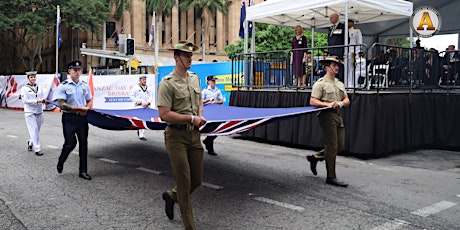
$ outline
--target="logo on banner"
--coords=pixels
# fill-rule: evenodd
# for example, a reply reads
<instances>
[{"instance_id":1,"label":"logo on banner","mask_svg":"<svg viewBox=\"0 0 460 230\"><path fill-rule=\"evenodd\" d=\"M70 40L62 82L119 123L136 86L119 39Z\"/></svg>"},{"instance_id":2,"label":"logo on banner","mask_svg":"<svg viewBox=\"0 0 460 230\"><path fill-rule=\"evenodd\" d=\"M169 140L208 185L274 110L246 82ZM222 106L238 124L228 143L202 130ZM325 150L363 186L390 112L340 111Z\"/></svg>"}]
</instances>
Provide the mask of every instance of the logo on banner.
<instances>
[{"instance_id":1,"label":"logo on banner","mask_svg":"<svg viewBox=\"0 0 460 230\"><path fill-rule=\"evenodd\" d=\"M430 37L436 34L440 31L442 18L439 12L435 8L427 6L421 6L414 10L411 18L411 22L412 28L416 34L417 34L421 37L426 38Z\"/></svg>"}]
</instances>

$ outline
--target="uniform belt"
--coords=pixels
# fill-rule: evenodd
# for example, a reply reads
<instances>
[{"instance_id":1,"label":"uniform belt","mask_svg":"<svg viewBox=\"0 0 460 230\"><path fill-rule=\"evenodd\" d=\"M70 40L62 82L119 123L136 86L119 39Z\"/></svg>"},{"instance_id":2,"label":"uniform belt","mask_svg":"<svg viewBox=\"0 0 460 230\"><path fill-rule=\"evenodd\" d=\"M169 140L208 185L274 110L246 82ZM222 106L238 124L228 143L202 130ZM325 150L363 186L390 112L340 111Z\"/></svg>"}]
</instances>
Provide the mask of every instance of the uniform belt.
<instances>
[{"instance_id":1,"label":"uniform belt","mask_svg":"<svg viewBox=\"0 0 460 230\"><path fill-rule=\"evenodd\" d=\"M193 124L169 124L168 127L178 130L185 131L190 131L197 130L197 126L196 128Z\"/></svg>"}]
</instances>

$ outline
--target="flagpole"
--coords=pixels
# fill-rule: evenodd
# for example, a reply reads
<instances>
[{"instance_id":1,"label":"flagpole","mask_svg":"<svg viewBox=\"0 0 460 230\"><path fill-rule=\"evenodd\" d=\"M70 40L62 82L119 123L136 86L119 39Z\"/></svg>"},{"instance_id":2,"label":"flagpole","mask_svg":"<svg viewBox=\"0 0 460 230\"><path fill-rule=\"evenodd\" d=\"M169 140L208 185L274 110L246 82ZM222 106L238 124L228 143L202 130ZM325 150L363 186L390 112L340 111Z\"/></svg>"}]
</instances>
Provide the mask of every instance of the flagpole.
<instances>
[{"instance_id":1,"label":"flagpole","mask_svg":"<svg viewBox=\"0 0 460 230\"><path fill-rule=\"evenodd\" d=\"M60 15L60 7L61 6L57 5L57 12L56 35L56 58L56 65L55 70L56 78L58 75L58 61L59 43L59 33Z\"/></svg>"}]
</instances>

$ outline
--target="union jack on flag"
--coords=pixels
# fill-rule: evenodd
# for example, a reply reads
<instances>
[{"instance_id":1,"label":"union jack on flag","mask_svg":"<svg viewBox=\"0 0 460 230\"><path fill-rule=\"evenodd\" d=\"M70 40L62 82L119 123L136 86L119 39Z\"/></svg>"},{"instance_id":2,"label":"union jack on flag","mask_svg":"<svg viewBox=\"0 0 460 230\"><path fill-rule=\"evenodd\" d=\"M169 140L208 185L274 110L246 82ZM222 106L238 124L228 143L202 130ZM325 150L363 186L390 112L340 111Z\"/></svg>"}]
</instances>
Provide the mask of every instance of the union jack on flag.
<instances>
[{"instance_id":1,"label":"union jack on flag","mask_svg":"<svg viewBox=\"0 0 460 230\"><path fill-rule=\"evenodd\" d=\"M199 128L202 134L212 136L221 136L237 134L271 122L275 122L328 108L316 108L311 106L303 107L281 108L253 108L230 106L224 106L211 104L204 107L203 116L207 119L207 123ZM110 130L130 130L139 129L162 130L166 128L167 124L159 118L158 110L149 108L137 108L139 109L121 110L106 110L94 109L88 111L88 122L97 127Z\"/></svg>"}]
</instances>

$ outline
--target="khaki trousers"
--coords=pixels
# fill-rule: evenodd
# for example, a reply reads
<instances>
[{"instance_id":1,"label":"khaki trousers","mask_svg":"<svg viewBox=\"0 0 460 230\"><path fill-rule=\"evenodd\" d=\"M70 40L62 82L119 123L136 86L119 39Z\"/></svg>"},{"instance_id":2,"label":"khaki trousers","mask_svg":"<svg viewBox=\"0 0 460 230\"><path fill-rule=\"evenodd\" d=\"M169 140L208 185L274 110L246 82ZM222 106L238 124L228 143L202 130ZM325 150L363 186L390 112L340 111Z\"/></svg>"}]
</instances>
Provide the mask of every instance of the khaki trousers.
<instances>
[{"instance_id":1,"label":"khaki trousers","mask_svg":"<svg viewBox=\"0 0 460 230\"><path fill-rule=\"evenodd\" d=\"M337 153L343 151L345 144L345 129L342 118L338 112L331 110L321 111L318 116L319 120L320 127L322 128L324 136L324 157L326 161L327 178L336 178L335 166ZM320 158L321 152L315 157Z\"/></svg>"},{"instance_id":2,"label":"khaki trousers","mask_svg":"<svg viewBox=\"0 0 460 230\"><path fill-rule=\"evenodd\" d=\"M170 192L170 196L175 202L179 204L184 229L194 229L195 225L194 220L191 202L191 194L195 189L201 185L203 176L203 147L200 140L200 134L199 130L187 131L178 130L168 127L164 131L165 144L171 163L173 174L175 179L176 185Z\"/></svg>"}]
</instances>

